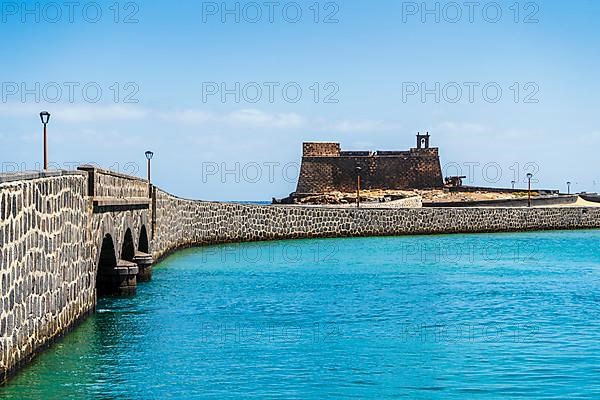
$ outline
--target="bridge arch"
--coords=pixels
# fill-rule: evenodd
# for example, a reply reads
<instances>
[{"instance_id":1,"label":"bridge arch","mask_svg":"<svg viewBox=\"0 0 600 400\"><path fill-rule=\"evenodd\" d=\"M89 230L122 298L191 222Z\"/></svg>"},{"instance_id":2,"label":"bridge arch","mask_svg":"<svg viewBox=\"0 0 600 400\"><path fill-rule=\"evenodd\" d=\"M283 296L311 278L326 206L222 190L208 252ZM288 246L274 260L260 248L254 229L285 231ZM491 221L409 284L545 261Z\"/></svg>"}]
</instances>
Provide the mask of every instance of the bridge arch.
<instances>
[{"instance_id":1,"label":"bridge arch","mask_svg":"<svg viewBox=\"0 0 600 400\"><path fill-rule=\"evenodd\" d=\"M98 296L115 295L129 295L135 293L136 285L136 276L139 272L139 268L135 259L136 254L135 231L133 227L129 224L130 218L120 218L116 221L112 218L105 218L97 225L98 229L96 265L96 287Z\"/></svg>"},{"instance_id":2,"label":"bridge arch","mask_svg":"<svg viewBox=\"0 0 600 400\"><path fill-rule=\"evenodd\" d=\"M103 238L98 258L96 285L97 295L103 295L114 294L114 280L113 278L116 274L117 261L114 241L110 234L106 234Z\"/></svg>"},{"instance_id":3,"label":"bridge arch","mask_svg":"<svg viewBox=\"0 0 600 400\"><path fill-rule=\"evenodd\" d=\"M100 199L102 206L95 206L92 227L94 238L93 252L95 256L95 271L97 294L102 295L122 294L126 295L134 293L138 282L150 280L153 260L151 254L151 239L148 231L150 216L147 209L133 207L126 210L123 205L106 205L107 199ZM111 267L107 267L106 257L107 248L111 248L116 264L111 260ZM105 240L108 234L111 246Z\"/></svg>"},{"instance_id":4,"label":"bridge arch","mask_svg":"<svg viewBox=\"0 0 600 400\"><path fill-rule=\"evenodd\" d=\"M145 253L149 253L149 243L147 231L146 226L147 225L143 224L141 226L138 244L138 251Z\"/></svg>"},{"instance_id":5,"label":"bridge arch","mask_svg":"<svg viewBox=\"0 0 600 400\"><path fill-rule=\"evenodd\" d=\"M123 238L120 259L127 261L133 261L136 252L135 245L131 228L127 228L127 229Z\"/></svg>"}]
</instances>

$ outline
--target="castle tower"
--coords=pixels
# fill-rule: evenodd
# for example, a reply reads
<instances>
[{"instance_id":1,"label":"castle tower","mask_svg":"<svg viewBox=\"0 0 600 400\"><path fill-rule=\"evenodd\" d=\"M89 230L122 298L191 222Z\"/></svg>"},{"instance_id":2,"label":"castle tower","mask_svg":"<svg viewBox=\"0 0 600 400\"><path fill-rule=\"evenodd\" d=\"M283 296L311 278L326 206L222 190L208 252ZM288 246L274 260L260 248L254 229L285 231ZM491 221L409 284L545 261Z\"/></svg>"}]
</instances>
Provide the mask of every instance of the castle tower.
<instances>
[{"instance_id":1,"label":"castle tower","mask_svg":"<svg viewBox=\"0 0 600 400\"><path fill-rule=\"evenodd\" d=\"M426 134L427 135L423 135L418 132L417 137L417 149L428 149L430 144L430 135L428 131Z\"/></svg>"}]
</instances>

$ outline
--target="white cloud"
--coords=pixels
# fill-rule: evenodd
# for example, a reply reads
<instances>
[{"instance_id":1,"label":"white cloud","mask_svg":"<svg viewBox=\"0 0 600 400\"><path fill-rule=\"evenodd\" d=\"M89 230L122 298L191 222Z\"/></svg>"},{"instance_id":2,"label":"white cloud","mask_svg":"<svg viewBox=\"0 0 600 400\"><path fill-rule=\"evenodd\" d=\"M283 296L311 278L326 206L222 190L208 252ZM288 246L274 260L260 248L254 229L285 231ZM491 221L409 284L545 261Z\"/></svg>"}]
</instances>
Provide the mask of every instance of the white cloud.
<instances>
[{"instance_id":1,"label":"white cloud","mask_svg":"<svg viewBox=\"0 0 600 400\"><path fill-rule=\"evenodd\" d=\"M235 125L273 128L286 129L295 129L305 127L306 123L305 119L297 114L291 113L279 113L273 114L254 109L244 109L228 114L223 118L224 122L229 122L235 124Z\"/></svg>"},{"instance_id":2,"label":"white cloud","mask_svg":"<svg viewBox=\"0 0 600 400\"><path fill-rule=\"evenodd\" d=\"M61 107L54 110L55 114L65 121L70 122L92 122L96 121L127 120L139 120L145 118L149 115L149 111L144 108L136 106L122 105L115 104L106 106L84 105L80 105Z\"/></svg>"},{"instance_id":3,"label":"white cloud","mask_svg":"<svg viewBox=\"0 0 600 400\"><path fill-rule=\"evenodd\" d=\"M61 104L50 105L46 104L2 104L0 107L0 116L7 117L21 118L34 116L38 115L41 110L48 109L54 117L66 122L85 122L135 120L139 120L148 116L150 111L139 106L114 104L110 105L76 104L69 105Z\"/></svg>"},{"instance_id":4,"label":"white cloud","mask_svg":"<svg viewBox=\"0 0 600 400\"><path fill-rule=\"evenodd\" d=\"M436 129L454 135L458 134L463 135L468 135L472 134L477 135L490 132L489 128L481 124L465 122L446 121L437 125Z\"/></svg>"},{"instance_id":5,"label":"white cloud","mask_svg":"<svg viewBox=\"0 0 600 400\"><path fill-rule=\"evenodd\" d=\"M109 105L89 104L56 104L52 105L42 104L0 104L0 116L16 118L31 118L39 113L43 109L48 109L55 119L68 123L84 123L88 124L101 122L155 120L163 122L195 126L214 127L257 128L283 130L303 130L309 132L353 133L375 133L385 131L400 130L400 125L377 120L366 120L310 118L294 113L272 113L257 109L242 109L230 112L219 113L197 109L187 109L171 111L158 111L134 105L113 104Z\"/></svg>"},{"instance_id":6,"label":"white cloud","mask_svg":"<svg viewBox=\"0 0 600 400\"><path fill-rule=\"evenodd\" d=\"M255 109L244 109L222 114L195 109L189 109L170 112L161 113L161 120L189 125L219 126L236 127L259 127L264 128L295 129L304 127L306 123L305 119L298 114L290 113L269 113Z\"/></svg>"},{"instance_id":7,"label":"white cloud","mask_svg":"<svg viewBox=\"0 0 600 400\"><path fill-rule=\"evenodd\" d=\"M0 104L0 116L5 117L18 117L16 118L27 116L35 115L40 112L40 108L33 109L32 107L24 104Z\"/></svg>"},{"instance_id":8,"label":"white cloud","mask_svg":"<svg viewBox=\"0 0 600 400\"><path fill-rule=\"evenodd\" d=\"M244 109L222 114L214 113L198 110L189 109L174 112L162 113L162 119L178 123L195 125L239 127L258 128L289 130L301 129L309 131L340 133L369 132L376 132L397 130L401 127L396 124L390 124L382 121L372 120L329 120L321 118L313 119L294 113L271 113L256 109Z\"/></svg>"},{"instance_id":9,"label":"white cloud","mask_svg":"<svg viewBox=\"0 0 600 400\"><path fill-rule=\"evenodd\" d=\"M537 129L524 129L516 128L502 129L481 124L468 122L445 121L439 124L435 127L435 131L448 136L453 139L457 137L462 138L468 137L468 140L476 140L489 141L490 139L497 140L511 141L538 140L547 142L551 135L547 132Z\"/></svg>"},{"instance_id":10,"label":"white cloud","mask_svg":"<svg viewBox=\"0 0 600 400\"><path fill-rule=\"evenodd\" d=\"M595 132L586 133L579 136L577 140L581 145L588 146L596 146L600 145L600 131L593 131Z\"/></svg>"},{"instance_id":11,"label":"white cloud","mask_svg":"<svg viewBox=\"0 0 600 400\"><path fill-rule=\"evenodd\" d=\"M401 129L400 124L392 124L381 121L373 120L336 120L338 121L326 122L321 122L317 130L323 131L347 133L376 133L384 131L393 131Z\"/></svg>"},{"instance_id":12,"label":"white cloud","mask_svg":"<svg viewBox=\"0 0 600 400\"><path fill-rule=\"evenodd\" d=\"M187 124L200 124L213 123L215 120L215 116L212 114L204 111L198 110L180 110L182 111L166 112L160 114L160 118L166 121L182 123Z\"/></svg>"}]
</instances>

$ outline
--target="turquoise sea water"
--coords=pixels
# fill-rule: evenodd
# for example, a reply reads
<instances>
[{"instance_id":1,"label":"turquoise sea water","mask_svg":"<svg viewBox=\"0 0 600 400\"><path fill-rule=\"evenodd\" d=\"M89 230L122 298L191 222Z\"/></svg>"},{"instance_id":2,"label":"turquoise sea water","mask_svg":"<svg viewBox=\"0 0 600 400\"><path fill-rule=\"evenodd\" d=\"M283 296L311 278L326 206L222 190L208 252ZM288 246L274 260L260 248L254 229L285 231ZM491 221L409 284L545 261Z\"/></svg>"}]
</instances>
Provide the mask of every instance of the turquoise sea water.
<instances>
[{"instance_id":1,"label":"turquoise sea water","mask_svg":"<svg viewBox=\"0 0 600 400\"><path fill-rule=\"evenodd\" d=\"M315 240L230 245L188 250L177 253L155 268L153 281L139 286L136 297L100 299L97 313L47 351L0 390L0 398L91 398L114 399L211 398L295 398L299 399L352 398L486 399L495 398L600 398L600 231Z\"/></svg>"}]
</instances>

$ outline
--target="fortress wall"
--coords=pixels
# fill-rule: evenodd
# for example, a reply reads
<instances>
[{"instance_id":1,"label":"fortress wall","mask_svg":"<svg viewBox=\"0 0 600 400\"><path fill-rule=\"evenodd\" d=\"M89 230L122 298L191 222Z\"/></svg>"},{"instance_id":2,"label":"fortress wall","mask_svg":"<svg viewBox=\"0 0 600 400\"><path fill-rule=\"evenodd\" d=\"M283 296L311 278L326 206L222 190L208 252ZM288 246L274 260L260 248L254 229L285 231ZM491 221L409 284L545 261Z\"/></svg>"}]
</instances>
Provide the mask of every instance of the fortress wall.
<instances>
[{"instance_id":1,"label":"fortress wall","mask_svg":"<svg viewBox=\"0 0 600 400\"><path fill-rule=\"evenodd\" d=\"M431 148L427 149L411 149L411 159L412 164L408 173L415 188L441 188L443 185L443 179L441 165L437 148Z\"/></svg>"},{"instance_id":2,"label":"fortress wall","mask_svg":"<svg viewBox=\"0 0 600 400\"><path fill-rule=\"evenodd\" d=\"M461 233L600 228L600 208L414 208L408 209L346 208L289 206L264 206L201 202L179 199L161 191L157 191L157 230L153 245L153 256L158 259L176 248L208 244L302 238L372 236Z\"/></svg>"},{"instance_id":3,"label":"fortress wall","mask_svg":"<svg viewBox=\"0 0 600 400\"><path fill-rule=\"evenodd\" d=\"M296 192L301 194L314 193L322 193L331 191L354 192L357 186L357 174L354 170L358 165L361 169L361 187L366 190L371 189L387 189L394 190L441 187L443 183L441 167L437 153L437 149L426 149L414 150L391 156L330 156L317 156L303 157L298 184Z\"/></svg>"},{"instance_id":4,"label":"fortress wall","mask_svg":"<svg viewBox=\"0 0 600 400\"><path fill-rule=\"evenodd\" d=\"M86 198L87 175L75 172L58 172L54 173L39 173L26 177L21 176L14 180L4 174L0 183L0 383L11 372L28 362L35 353L72 327L95 307L95 268L92 258L92 247L89 234L90 206Z\"/></svg>"}]
</instances>

